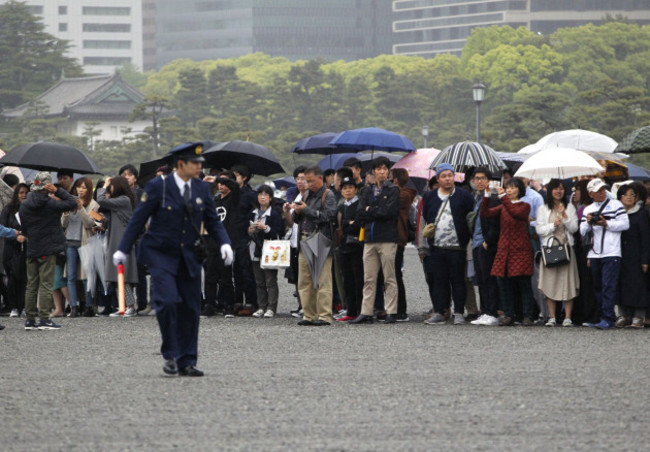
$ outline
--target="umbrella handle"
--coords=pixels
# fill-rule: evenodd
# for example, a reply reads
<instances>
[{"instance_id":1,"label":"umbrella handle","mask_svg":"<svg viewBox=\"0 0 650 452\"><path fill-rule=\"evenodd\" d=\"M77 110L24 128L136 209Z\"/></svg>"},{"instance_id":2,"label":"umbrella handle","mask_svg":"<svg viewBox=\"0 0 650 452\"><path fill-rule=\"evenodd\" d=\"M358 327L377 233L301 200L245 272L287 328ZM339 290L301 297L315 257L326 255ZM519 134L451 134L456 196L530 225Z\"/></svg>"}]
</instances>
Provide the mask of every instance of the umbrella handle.
<instances>
[{"instance_id":1,"label":"umbrella handle","mask_svg":"<svg viewBox=\"0 0 650 452\"><path fill-rule=\"evenodd\" d=\"M124 265L119 263L117 267L118 279L118 298L119 314L124 316L125 310L125 288L124 269Z\"/></svg>"}]
</instances>

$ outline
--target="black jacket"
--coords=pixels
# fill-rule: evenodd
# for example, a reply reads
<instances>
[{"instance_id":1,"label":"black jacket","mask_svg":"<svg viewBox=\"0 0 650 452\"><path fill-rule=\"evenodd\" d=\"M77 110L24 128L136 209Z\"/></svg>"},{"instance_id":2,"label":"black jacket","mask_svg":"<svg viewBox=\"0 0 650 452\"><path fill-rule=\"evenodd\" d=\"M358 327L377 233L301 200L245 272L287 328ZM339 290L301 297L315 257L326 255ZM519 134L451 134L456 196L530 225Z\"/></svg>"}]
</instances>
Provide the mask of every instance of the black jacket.
<instances>
[{"instance_id":1,"label":"black jacket","mask_svg":"<svg viewBox=\"0 0 650 452\"><path fill-rule=\"evenodd\" d=\"M226 186L230 189L230 193L224 198L220 193L215 196L214 202L217 213L229 236L231 243L235 244L239 242L240 232L240 214L241 190L238 183L228 178L217 178L215 183L220 183ZM247 225L248 214L244 220Z\"/></svg>"},{"instance_id":2,"label":"black jacket","mask_svg":"<svg viewBox=\"0 0 650 452\"><path fill-rule=\"evenodd\" d=\"M477 213L475 221L480 221L482 235L487 245L487 251L494 252L496 253L500 232L500 222L499 218L493 218L491 219L482 217ZM490 202L489 207L492 208L502 204L496 193L490 196ZM481 192L478 202L482 202L483 195Z\"/></svg>"},{"instance_id":3,"label":"black jacket","mask_svg":"<svg viewBox=\"0 0 650 452\"><path fill-rule=\"evenodd\" d=\"M338 207L338 212L337 214L342 232L341 243L339 247L339 254L347 254L355 251L362 247L362 243L358 240L361 224L356 219L359 204L358 200L347 207L343 201Z\"/></svg>"},{"instance_id":4,"label":"black jacket","mask_svg":"<svg viewBox=\"0 0 650 452\"><path fill-rule=\"evenodd\" d=\"M240 240L248 237L249 218L250 214L257 206L257 196L250 186L244 185L240 191L240 199L239 206L240 204L239 214L237 220L237 227L238 237ZM236 242L232 242L236 248L238 246Z\"/></svg>"},{"instance_id":5,"label":"black jacket","mask_svg":"<svg viewBox=\"0 0 650 452\"><path fill-rule=\"evenodd\" d=\"M19 210L22 226L21 232L27 237L27 257L51 256L66 250L66 238L61 223L61 214L66 211L71 211L76 207L77 203L75 198L65 190L59 188L55 194L61 201L53 199L44 191L34 191L29 193L26 199L21 205Z\"/></svg>"},{"instance_id":6,"label":"black jacket","mask_svg":"<svg viewBox=\"0 0 650 452\"><path fill-rule=\"evenodd\" d=\"M399 188L390 181L386 180L382 185L381 190L375 198L374 193L374 186L369 186L363 189L359 197L359 203L357 217L358 220L364 223L364 242L373 243L375 242L380 243L384 242L393 243L398 243L398 218L400 206L400 193Z\"/></svg>"}]
</instances>

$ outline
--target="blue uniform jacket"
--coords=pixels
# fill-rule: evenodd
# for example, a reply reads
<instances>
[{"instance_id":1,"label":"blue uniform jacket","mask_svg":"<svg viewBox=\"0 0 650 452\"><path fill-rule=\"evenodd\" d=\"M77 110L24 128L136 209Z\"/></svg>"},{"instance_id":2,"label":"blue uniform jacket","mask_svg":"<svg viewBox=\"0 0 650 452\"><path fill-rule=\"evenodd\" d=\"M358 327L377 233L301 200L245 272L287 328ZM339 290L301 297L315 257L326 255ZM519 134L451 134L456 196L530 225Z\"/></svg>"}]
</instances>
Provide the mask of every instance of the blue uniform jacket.
<instances>
[{"instance_id":1,"label":"blue uniform jacket","mask_svg":"<svg viewBox=\"0 0 650 452\"><path fill-rule=\"evenodd\" d=\"M150 217L149 228L140 241L138 252L138 261L152 270L161 270L176 275L182 256L191 277L200 276L202 265L194 255L194 244L197 238L195 230L188 221L182 196L172 174L165 178L157 177L148 183L119 244L118 249L127 255ZM231 243L223 225L217 215L209 185L198 179L191 179L191 191L192 221L199 231L202 221L209 235L219 246Z\"/></svg>"}]
</instances>

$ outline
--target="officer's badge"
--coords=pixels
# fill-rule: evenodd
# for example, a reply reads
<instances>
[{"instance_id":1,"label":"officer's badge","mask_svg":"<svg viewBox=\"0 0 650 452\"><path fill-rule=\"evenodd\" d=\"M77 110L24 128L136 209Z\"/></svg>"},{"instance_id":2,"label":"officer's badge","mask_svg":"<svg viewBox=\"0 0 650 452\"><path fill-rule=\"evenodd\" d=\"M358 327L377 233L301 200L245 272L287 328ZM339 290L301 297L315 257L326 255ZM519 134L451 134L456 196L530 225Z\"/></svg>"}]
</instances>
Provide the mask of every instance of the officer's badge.
<instances>
[{"instance_id":1,"label":"officer's badge","mask_svg":"<svg viewBox=\"0 0 650 452\"><path fill-rule=\"evenodd\" d=\"M147 192L143 192L140 199L141 202L146 202L148 198L148 196Z\"/></svg>"},{"instance_id":2,"label":"officer's badge","mask_svg":"<svg viewBox=\"0 0 650 452\"><path fill-rule=\"evenodd\" d=\"M197 197L196 200L196 204L201 205L203 202L201 198L199 197Z\"/></svg>"},{"instance_id":3,"label":"officer's badge","mask_svg":"<svg viewBox=\"0 0 650 452\"><path fill-rule=\"evenodd\" d=\"M201 155L203 151L203 149L202 145L197 145L195 148L195 154L197 155Z\"/></svg>"}]
</instances>

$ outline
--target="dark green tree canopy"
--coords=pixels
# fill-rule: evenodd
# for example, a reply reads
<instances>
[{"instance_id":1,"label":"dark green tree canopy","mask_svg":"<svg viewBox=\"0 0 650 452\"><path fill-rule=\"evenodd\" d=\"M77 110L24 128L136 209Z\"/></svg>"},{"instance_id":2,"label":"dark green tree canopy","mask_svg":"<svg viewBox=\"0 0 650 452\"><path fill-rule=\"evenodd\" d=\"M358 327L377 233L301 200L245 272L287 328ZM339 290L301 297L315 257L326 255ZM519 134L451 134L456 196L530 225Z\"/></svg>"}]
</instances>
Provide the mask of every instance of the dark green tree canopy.
<instances>
[{"instance_id":1,"label":"dark green tree canopy","mask_svg":"<svg viewBox=\"0 0 650 452\"><path fill-rule=\"evenodd\" d=\"M59 39L44 31L44 26L36 16L32 15L24 2L12 0L0 6L0 110L17 106L32 99L53 84L64 74L68 77L78 76L82 74L82 70L75 60L64 55L69 47L67 42Z\"/></svg>"}]
</instances>

